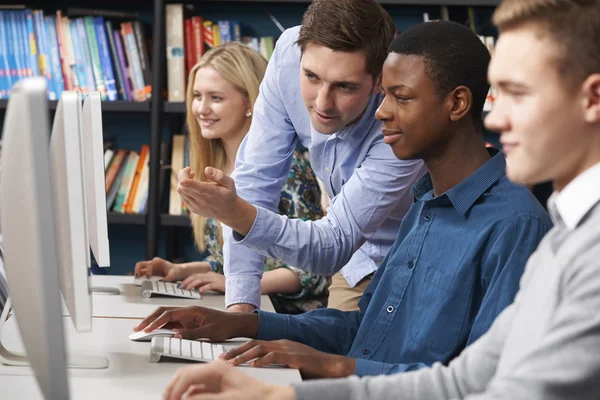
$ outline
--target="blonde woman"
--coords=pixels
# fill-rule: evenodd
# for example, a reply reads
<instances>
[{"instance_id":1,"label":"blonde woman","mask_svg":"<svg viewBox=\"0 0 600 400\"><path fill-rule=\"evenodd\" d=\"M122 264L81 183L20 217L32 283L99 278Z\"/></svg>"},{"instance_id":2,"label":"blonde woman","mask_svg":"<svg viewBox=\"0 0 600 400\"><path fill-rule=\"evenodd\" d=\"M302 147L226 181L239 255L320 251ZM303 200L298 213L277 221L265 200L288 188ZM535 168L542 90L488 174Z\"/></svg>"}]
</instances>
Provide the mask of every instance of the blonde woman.
<instances>
[{"instance_id":1,"label":"blonde woman","mask_svg":"<svg viewBox=\"0 0 600 400\"><path fill-rule=\"evenodd\" d=\"M233 171L237 151L251 124L253 107L259 91L259 86L265 72L267 62L259 53L240 43L230 43L215 48L207 52L190 72L187 91L187 123L189 131L191 169L200 173L194 178L201 181L208 181L203 172L206 166L213 166L229 174ZM138 262L135 267L135 276L164 276L166 281L182 281L179 286L201 292L209 290L225 292L225 278L223 268L221 227L217 221L193 215L192 220L195 244L201 252L208 251L209 255L204 261L176 264L160 258ZM328 278L297 269L272 259L267 259L261 285L261 293L270 295L276 310L285 313L298 313L326 306ZM300 151L296 151L288 178L282 190L278 211L288 217L314 220L322 217L319 186L310 165Z\"/></svg>"}]
</instances>

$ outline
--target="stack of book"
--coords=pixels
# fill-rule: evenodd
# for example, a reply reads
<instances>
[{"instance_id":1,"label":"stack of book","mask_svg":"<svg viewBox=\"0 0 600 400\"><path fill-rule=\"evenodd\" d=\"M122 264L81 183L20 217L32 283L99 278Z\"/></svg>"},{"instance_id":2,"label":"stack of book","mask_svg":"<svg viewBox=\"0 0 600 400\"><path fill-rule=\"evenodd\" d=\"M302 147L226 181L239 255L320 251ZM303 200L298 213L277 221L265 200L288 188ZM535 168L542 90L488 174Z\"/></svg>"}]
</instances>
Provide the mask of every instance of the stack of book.
<instances>
[{"instance_id":1,"label":"stack of book","mask_svg":"<svg viewBox=\"0 0 600 400\"><path fill-rule=\"evenodd\" d=\"M20 79L33 76L45 76L48 82L48 96L50 100L58 100L63 90L79 90L84 96L91 91L100 91L103 100L145 101L150 97L152 76L149 56L148 45L142 24L139 20L124 21L118 25L101 15L90 15L73 18L65 17L60 10L52 15L45 15L43 10L21 9L23 10L0 10L0 98L9 98L12 86Z\"/></svg>"},{"instance_id":2,"label":"stack of book","mask_svg":"<svg viewBox=\"0 0 600 400\"><path fill-rule=\"evenodd\" d=\"M105 176L107 207L107 211L112 211L120 213L135 214L143 214L146 208L148 195L149 177L149 145L143 145L140 151L128 151L124 149L109 149L105 150Z\"/></svg>"}]
</instances>

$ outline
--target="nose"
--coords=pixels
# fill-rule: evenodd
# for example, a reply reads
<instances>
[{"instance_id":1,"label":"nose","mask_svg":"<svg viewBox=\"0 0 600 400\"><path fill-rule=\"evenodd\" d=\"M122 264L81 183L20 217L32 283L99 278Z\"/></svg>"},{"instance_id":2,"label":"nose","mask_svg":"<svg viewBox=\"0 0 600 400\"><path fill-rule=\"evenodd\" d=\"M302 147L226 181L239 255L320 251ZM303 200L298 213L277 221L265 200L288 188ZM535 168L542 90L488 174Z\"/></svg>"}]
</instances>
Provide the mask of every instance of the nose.
<instances>
[{"instance_id":1,"label":"nose","mask_svg":"<svg viewBox=\"0 0 600 400\"><path fill-rule=\"evenodd\" d=\"M315 103L317 110L321 112L331 110L333 107L332 95L331 91L327 85L323 84L318 91L317 96Z\"/></svg>"},{"instance_id":2,"label":"nose","mask_svg":"<svg viewBox=\"0 0 600 400\"><path fill-rule=\"evenodd\" d=\"M498 96L491 111L487 115L484 120L484 125L488 130L501 133L502 132L509 130L510 126L506 111L504 103L500 99Z\"/></svg>"},{"instance_id":3,"label":"nose","mask_svg":"<svg viewBox=\"0 0 600 400\"><path fill-rule=\"evenodd\" d=\"M209 115L211 112L210 103L205 97L200 100L198 100L198 111L197 109L198 114L203 115Z\"/></svg>"},{"instance_id":4,"label":"nose","mask_svg":"<svg viewBox=\"0 0 600 400\"><path fill-rule=\"evenodd\" d=\"M381 121L389 121L393 119L393 113L390 112L387 105L387 96L386 96L376 111L375 115L376 119L380 120Z\"/></svg>"}]
</instances>

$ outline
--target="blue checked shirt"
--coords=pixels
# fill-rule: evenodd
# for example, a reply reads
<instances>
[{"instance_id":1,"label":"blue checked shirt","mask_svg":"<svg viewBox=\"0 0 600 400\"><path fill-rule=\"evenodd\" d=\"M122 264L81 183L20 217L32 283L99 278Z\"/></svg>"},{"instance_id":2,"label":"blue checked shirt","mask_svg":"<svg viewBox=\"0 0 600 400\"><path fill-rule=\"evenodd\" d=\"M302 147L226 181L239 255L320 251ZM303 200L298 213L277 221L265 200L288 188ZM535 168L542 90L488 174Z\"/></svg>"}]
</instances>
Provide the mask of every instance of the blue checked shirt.
<instances>
[{"instance_id":1,"label":"blue checked shirt","mask_svg":"<svg viewBox=\"0 0 600 400\"><path fill-rule=\"evenodd\" d=\"M399 161L383 140L381 132L382 124L373 117L381 99L381 95L373 95L361 119L357 122L332 135L320 134L312 128L309 115L300 94L300 49L295 44L299 31L297 26L284 32L278 41L261 85L250 130L241 145L237 155L234 177L238 194L247 201L257 206L258 216L248 236L240 242L235 242L231 230L224 226L224 270L226 277L226 304L245 303L260 306L260 280L263 270L263 256L267 255L299 268L323 275L329 275L340 270L348 282L352 286L377 269L394 242L401 221L412 202L409 188L426 172L422 161ZM275 213L278 204L281 189L289 171L294 150L298 141L310 151L312 169L323 182L332 201L325 218L315 222L288 219Z\"/></svg>"},{"instance_id":2,"label":"blue checked shirt","mask_svg":"<svg viewBox=\"0 0 600 400\"><path fill-rule=\"evenodd\" d=\"M355 374L360 376L396 373L418 369L438 361L447 363L488 330L497 315L513 301L527 260L551 226L550 218L528 189L511 183L505 176L505 160L501 152L495 156L465 180L444 194L434 198L432 184L427 174L411 189L416 199L403 221L396 240L388 256L376 273L359 303L360 311L344 312L332 309L320 309L296 316L259 312L260 321L258 339L267 340L288 339L304 343L324 352L346 355L357 359Z\"/></svg>"}]
</instances>

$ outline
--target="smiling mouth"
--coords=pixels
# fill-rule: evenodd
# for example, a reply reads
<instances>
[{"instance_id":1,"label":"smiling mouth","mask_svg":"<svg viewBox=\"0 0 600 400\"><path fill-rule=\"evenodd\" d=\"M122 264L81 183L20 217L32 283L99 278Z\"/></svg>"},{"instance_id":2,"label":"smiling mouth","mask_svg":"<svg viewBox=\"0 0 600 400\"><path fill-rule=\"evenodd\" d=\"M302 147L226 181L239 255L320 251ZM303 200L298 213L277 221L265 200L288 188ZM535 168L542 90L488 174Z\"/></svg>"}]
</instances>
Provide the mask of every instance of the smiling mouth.
<instances>
[{"instance_id":1,"label":"smiling mouth","mask_svg":"<svg viewBox=\"0 0 600 400\"><path fill-rule=\"evenodd\" d=\"M334 116L328 116L318 112L319 111L314 110L317 116L323 119L333 119L337 117Z\"/></svg>"}]
</instances>

